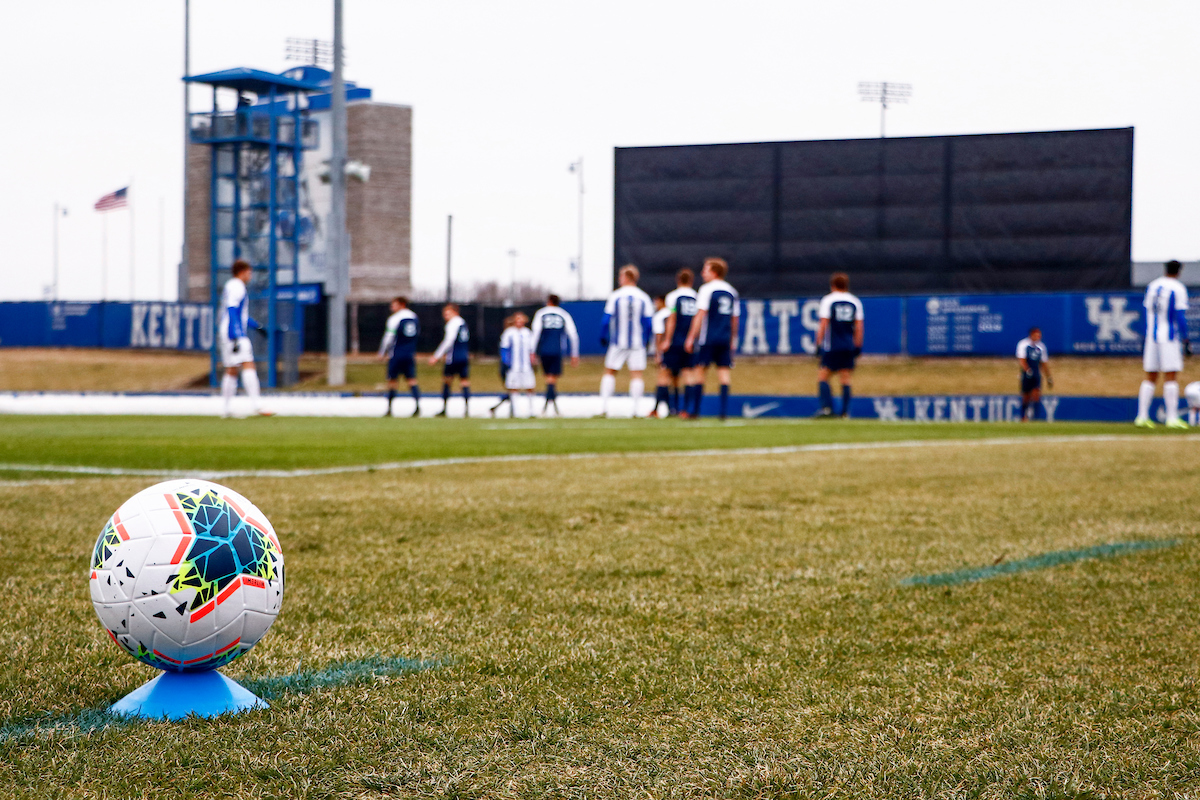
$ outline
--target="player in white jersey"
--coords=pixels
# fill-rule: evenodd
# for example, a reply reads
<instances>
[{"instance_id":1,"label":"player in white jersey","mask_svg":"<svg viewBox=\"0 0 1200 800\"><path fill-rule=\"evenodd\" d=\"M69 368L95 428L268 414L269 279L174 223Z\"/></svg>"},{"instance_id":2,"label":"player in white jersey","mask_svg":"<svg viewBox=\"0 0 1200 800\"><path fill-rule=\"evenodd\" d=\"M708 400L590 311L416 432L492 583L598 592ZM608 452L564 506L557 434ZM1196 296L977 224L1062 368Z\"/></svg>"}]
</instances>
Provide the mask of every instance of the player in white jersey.
<instances>
[{"instance_id":1,"label":"player in white jersey","mask_svg":"<svg viewBox=\"0 0 1200 800\"><path fill-rule=\"evenodd\" d=\"M615 390L616 372L624 366L628 366L631 375L629 392L633 403L633 417L637 417L637 407L644 392L643 372L646 366L646 348L651 336L653 304L649 296L637 286L641 274L635 265L625 265L619 272L619 287L611 293L605 304L601 330L601 344L607 348L605 360L605 373L601 381L602 416L607 416L608 402Z\"/></svg>"},{"instance_id":2,"label":"player in white jersey","mask_svg":"<svg viewBox=\"0 0 1200 800\"><path fill-rule=\"evenodd\" d=\"M1143 364L1145 377L1139 388L1138 409L1135 425L1149 428L1154 426L1148 415L1155 392L1159 372L1163 373L1163 394L1166 416L1166 426L1170 428L1187 428L1188 424L1181 420L1178 413L1179 393L1177 375L1182 369L1184 352L1190 353L1186 315L1188 304L1187 290L1178 278L1182 265L1173 259L1165 264L1165 275L1152 281L1147 288L1144 303L1147 317Z\"/></svg>"},{"instance_id":3,"label":"player in white jersey","mask_svg":"<svg viewBox=\"0 0 1200 800\"><path fill-rule=\"evenodd\" d=\"M510 406L510 417L517 416L517 397L523 393L527 396L528 412L523 417L533 416L533 395L536 384L535 374L533 368L535 357L533 334L526 325L528 319L524 313L518 311L513 318L513 325L504 331L500 343L501 362L506 365L505 386L508 391Z\"/></svg>"},{"instance_id":4,"label":"player in white jersey","mask_svg":"<svg viewBox=\"0 0 1200 800\"><path fill-rule=\"evenodd\" d=\"M218 325L218 341L225 370L222 383L223 417L232 417L232 401L237 392L239 370L242 383L250 400L254 413L269 417L273 413L260 408L260 384L255 366L251 342L247 334L250 329L258 329L262 326L249 316L247 285L252 275L252 270L249 262L239 259L231 266L232 276L225 284L222 295L221 315Z\"/></svg>"},{"instance_id":5,"label":"player in white jersey","mask_svg":"<svg viewBox=\"0 0 1200 800\"><path fill-rule=\"evenodd\" d=\"M444 357L443 376L443 410L434 416L446 416L453 378L458 377L464 401L464 417L469 417L470 390L469 363L470 332L467 325L460 315L458 304L446 303L441 312L445 321L444 338L428 361L431 366Z\"/></svg>"},{"instance_id":6,"label":"player in white jersey","mask_svg":"<svg viewBox=\"0 0 1200 800\"><path fill-rule=\"evenodd\" d=\"M661 294L653 298L656 311L652 319L652 331L654 338L655 360L657 367L657 379L655 404L648 416L653 419L660 416L659 409L665 403L667 407L667 417L672 413L669 390L671 375L664 363L664 356L667 350L668 342L666 335L668 321L672 313L671 309L667 307L666 296Z\"/></svg>"}]
</instances>

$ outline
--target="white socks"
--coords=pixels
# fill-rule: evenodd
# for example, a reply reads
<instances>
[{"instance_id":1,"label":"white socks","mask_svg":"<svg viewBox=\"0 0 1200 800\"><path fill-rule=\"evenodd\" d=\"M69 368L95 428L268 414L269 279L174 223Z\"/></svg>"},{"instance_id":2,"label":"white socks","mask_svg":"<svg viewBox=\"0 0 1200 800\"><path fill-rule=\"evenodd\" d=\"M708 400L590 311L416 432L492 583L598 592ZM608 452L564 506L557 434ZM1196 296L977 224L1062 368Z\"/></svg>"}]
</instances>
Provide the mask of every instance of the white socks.
<instances>
[{"instance_id":1,"label":"white socks","mask_svg":"<svg viewBox=\"0 0 1200 800\"><path fill-rule=\"evenodd\" d=\"M600 392L602 403L602 412L607 414L608 406L608 402L615 390L616 379L613 375L606 374L601 378Z\"/></svg>"},{"instance_id":2,"label":"white socks","mask_svg":"<svg viewBox=\"0 0 1200 800\"><path fill-rule=\"evenodd\" d=\"M1155 393L1155 384L1149 381L1143 380L1139 388L1138 397L1138 419L1149 419L1149 409Z\"/></svg>"},{"instance_id":3,"label":"white socks","mask_svg":"<svg viewBox=\"0 0 1200 800\"><path fill-rule=\"evenodd\" d=\"M630 382L630 395L633 406L633 417L638 417L638 408L644 392L644 380L641 378L633 378Z\"/></svg>"},{"instance_id":4,"label":"white socks","mask_svg":"<svg viewBox=\"0 0 1200 800\"><path fill-rule=\"evenodd\" d=\"M1178 409L1179 389L1178 382L1174 381L1164 382L1163 389L1163 394L1166 413L1166 422L1170 423L1178 419Z\"/></svg>"},{"instance_id":5,"label":"white socks","mask_svg":"<svg viewBox=\"0 0 1200 800\"><path fill-rule=\"evenodd\" d=\"M241 377L242 383L251 401L252 408L256 413L259 409L260 385L256 371L250 368L241 370Z\"/></svg>"},{"instance_id":6,"label":"white socks","mask_svg":"<svg viewBox=\"0 0 1200 800\"><path fill-rule=\"evenodd\" d=\"M225 416L230 416L232 412L232 401L237 392L238 380L236 376L227 373L223 375L222 384L222 393L224 408L223 412Z\"/></svg>"}]
</instances>

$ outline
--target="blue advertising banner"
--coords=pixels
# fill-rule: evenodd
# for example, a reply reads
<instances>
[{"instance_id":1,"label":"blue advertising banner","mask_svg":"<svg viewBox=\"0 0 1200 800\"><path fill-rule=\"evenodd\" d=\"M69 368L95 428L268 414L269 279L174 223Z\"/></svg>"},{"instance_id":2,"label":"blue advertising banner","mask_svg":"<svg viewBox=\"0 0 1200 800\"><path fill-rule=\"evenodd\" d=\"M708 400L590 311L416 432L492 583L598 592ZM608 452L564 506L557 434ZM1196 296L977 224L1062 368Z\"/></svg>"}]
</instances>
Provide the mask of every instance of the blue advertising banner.
<instances>
[{"instance_id":1,"label":"blue advertising banner","mask_svg":"<svg viewBox=\"0 0 1200 800\"><path fill-rule=\"evenodd\" d=\"M935 396L859 397L851 400L851 418L932 423L987 423L1020 421L1020 397L1016 395L964 395L960 396ZM1132 422L1137 410L1137 398L1061 396L1046 396L1042 399L1045 414L1039 414L1038 419L1049 421L1081 421ZM807 417L816 413L820 403L815 396L734 395L730 397L729 416L746 418L771 417ZM710 394L703 397L702 416L716 416L719 411L719 399ZM1155 400L1150 414L1161 422L1166 418L1162 400ZM835 410L840 412L840 401L836 401ZM1186 417L1186 407L1180 412Z\"/></svg>"}]
</instances>

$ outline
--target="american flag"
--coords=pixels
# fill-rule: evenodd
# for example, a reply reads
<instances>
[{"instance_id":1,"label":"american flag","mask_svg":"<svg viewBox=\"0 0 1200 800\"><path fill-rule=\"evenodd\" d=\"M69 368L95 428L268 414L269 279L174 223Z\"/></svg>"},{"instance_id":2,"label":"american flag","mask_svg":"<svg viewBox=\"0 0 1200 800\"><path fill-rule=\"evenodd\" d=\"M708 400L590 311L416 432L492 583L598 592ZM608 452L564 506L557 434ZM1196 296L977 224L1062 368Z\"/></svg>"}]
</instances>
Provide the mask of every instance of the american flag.
<instances>
[{"instance_id":1,"label":"american flag","mask_svg":"<svg viewBox=\"0 0 1200 800\"><path fill-rule=\"evenodd\" d=\"M94 208L96 211L103 212L128 207L127 196L128 186L109 193L102 197L95 203Z\"/></svg>"}]
</instances>

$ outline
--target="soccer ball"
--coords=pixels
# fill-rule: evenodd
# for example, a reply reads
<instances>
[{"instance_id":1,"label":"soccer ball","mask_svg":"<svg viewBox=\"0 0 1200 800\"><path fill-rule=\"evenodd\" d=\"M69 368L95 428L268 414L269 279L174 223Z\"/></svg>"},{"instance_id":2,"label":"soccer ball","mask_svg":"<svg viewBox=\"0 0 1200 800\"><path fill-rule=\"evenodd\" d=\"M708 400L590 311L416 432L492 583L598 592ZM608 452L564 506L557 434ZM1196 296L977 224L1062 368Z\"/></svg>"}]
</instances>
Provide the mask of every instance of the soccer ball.
<instances>
[{"instance_id":1,"label":"soccer ball","mask_svg":"<svg viewBox=\"0 0 1200 800\"><path fill-rule=\"evenodd\" d=\"M113 641L133 657L156 668L171 671L201 671L220 667L240 657L264 636L280 610L284 585L284 562L280 544L266 516L248 500L228 488L204 480L188 479L163 482L139 492L123 504L105 525L95 545L91 563L90 590L94 608Z\"/></svg>"}]
</instances>

